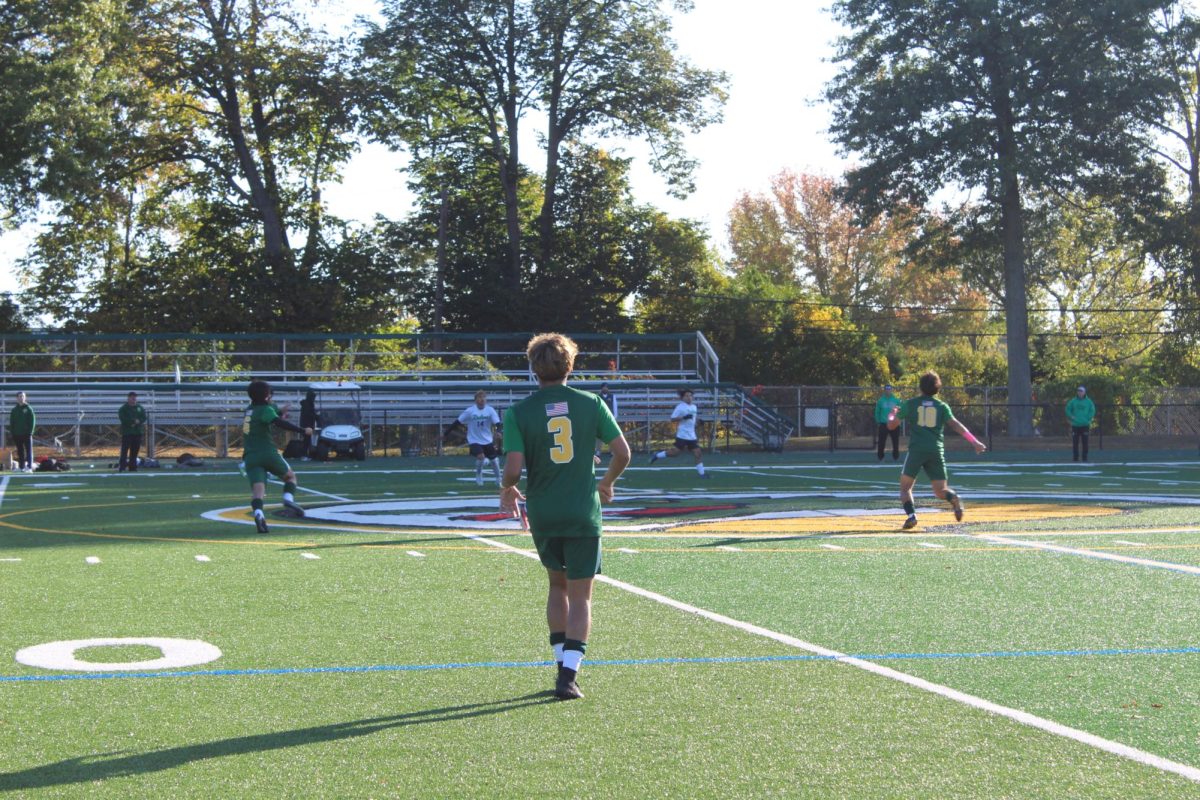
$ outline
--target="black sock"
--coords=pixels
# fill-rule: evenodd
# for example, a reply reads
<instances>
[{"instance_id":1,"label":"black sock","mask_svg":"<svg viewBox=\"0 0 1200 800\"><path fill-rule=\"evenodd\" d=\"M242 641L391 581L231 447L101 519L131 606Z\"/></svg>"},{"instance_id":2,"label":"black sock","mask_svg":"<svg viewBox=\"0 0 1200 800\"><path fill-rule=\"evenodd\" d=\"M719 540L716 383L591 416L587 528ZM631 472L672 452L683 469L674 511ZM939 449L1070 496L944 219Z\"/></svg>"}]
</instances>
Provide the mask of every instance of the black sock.
<instances>
[{"instance_id":1,"label":"black sock","mask_svg":"<svg viewBox=\"0 0 1200 800\"><path fill-rule=\"evenodd\" d=\"M915 516L915 504L911 501L905 501L903 504L904 511L910 516Z\"/></svg>"}]
</instances>

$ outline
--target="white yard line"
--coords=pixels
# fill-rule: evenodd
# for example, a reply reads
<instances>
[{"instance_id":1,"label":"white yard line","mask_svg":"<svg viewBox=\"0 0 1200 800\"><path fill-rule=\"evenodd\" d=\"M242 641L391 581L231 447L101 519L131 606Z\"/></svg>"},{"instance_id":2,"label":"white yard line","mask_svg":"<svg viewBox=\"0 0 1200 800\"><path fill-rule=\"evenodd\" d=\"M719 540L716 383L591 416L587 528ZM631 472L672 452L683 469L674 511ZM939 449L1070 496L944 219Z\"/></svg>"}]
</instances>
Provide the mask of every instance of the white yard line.
<instances>
[{"instance_id":1,"label":"white yard line","mask_svg":"<svg viewBox=\"0 0 1200 800\"><path fill-rule=\"evenodd\" d=\"M2 505L7 488L10 480L10 476L6 475L2 478L0 478L0 505Z\"/></svg>"},{"instance_id":2,"label":"white yard line","mask_svg":"<svg viewBox=\"0 0 1200 800\"><path fill-rule=\"evenodd\" d=\"M828 657L842 663L882 677L888 678L976 709L1000 716L1042 731L1078 742L1123 758L1181 776L1200 784L1200 769L1178 762L1016 709L1000 705L970 694L787 635L678 601L657 593L602 575L597 575L596 580L633 594L690 614L811 653ZM540 560L536 552L521 549L506 543L459 531L460 536L535 560Z\"/></svg>"},{"instance_id":3,"label":"white yard line","mask_svg":"<svg viewBox=\"0 0 1200 800\"><path fill-rule=\"evenodd\" d=\"M1051 543L1016 539L998 535L964 534L964 537L975 540L980 540L1007 545L1014 545L1064 554L1137 565L1191 574L1200 575L1200 567L1191 565L1159 561L1114 553L1067 547Z\"/></svg>"}]
</instances>

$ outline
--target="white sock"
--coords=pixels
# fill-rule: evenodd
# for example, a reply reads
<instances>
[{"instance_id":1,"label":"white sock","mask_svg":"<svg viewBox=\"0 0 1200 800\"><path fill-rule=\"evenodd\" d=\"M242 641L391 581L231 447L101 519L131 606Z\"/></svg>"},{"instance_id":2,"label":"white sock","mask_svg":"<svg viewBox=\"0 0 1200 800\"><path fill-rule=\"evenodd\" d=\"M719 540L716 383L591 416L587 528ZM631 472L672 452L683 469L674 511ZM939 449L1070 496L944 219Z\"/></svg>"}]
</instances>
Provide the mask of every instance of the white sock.
<instances>
[{"instance_id":1,"label":"white sock","mask_svg":"<svg viewBox=\"0 0 1200 800\"><path fill-rule=\"evenodd\" d=\"M556 662L561 663L563 660L564 647L563 643L557 643L553 645L554 659Z\"/></svg>"},{"instance_id":2,"label":"white sock","mask_svg":"<svg viewBox=\"0 0 1200 800\"><path fill-rule=\"evenodd\" d=\"M662 450L655 454L655 458L666 458L667 454L666 450Z\"/></svg>"},{"instance_id":3,"label":"white sock","mask_svg":"<svg viewBox=\"0 0 1200 800\"><path fill-rule=\"evenodd\" d=\"M564 650L562 659L563 663L563 668L579 671L583 657L583 653L578 650Z\"/></svg>"},{"instance_id":4,"label":"white sock","mask_svg":"<svg viewBox=\"0 0 1200 800\"><path fill-rule=\"evenodd\" d=\"M260 509L254 509L254 516L257 518L263 518L264 516L264 512Z\"/></svg>"},{"instance_id":5,"label":"white sock","mask_svg":"<svg viewBox=\"0 0 1200 800\"><path fill-rule=\"evenodd\" d=\"M705 474L705 470L704 466L702 462L701 462L696 465L696 467L698 474L703 475Z\"/></svg>"},{"instance_id":6,"label":"white sock","mask_svg":"<svg viewBox=\"0 0 1200 800\"><path fill-rule=\"evenodd\" d=\"M285 502L294 502L294 498L291 492L284 492L282 496Z\"/></svg>"}]
</instances>

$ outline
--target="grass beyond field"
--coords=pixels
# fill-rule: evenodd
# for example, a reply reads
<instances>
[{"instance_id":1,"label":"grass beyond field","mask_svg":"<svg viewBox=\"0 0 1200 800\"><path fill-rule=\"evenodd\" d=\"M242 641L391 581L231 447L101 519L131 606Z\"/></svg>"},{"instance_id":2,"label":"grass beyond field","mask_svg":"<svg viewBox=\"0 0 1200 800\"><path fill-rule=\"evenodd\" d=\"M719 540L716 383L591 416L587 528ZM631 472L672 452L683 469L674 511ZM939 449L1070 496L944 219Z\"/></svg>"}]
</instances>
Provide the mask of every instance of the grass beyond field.
<instances>
[{"instance_id":1,"label":"grass beyond field","mask_svg":"<svg viewBox=\"0 0 1200 800\"><path fill-rule=\"evenodd\" d=\"M1103 453L1101 463L1073 465L1026 457L951 455L951 479L968 504L962 525L918 483L919 528L901 534L894 464L863 454L708 456L712 480L702 481L680 460L630 468L606 520L603 580L595 590L595 625L580 680L584 701L556 703L543 614L546 580L527 536L497 516L494 486L476 487L468 458L383 460L300 466L305 521L271 515L271 534L257 535L247 513L248 487L232 465L120 475L79 463L70 473L0 477L0 789L15 797L162 798L375 797L1052 797L1179 798L1200 796L1200 523L1200 467L1176 459ZM169 653L147 637L204 642L211 659L160 669L153 663ZM78 659L67 668L18 662L27 647L78 640L57 653Z\"/></svg>"}]
</instances>

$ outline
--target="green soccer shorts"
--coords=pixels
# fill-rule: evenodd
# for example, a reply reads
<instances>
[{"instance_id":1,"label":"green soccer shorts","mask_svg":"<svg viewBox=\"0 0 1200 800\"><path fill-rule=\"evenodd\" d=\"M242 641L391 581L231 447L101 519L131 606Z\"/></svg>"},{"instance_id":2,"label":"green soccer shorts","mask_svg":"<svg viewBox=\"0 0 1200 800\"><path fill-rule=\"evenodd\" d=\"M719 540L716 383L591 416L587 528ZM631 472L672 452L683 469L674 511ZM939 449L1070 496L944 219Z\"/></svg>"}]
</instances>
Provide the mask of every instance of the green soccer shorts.
<instances>
[{"instance_id":1,"label":"green soccer shorts","mask_svg":"<svg viewBox=\"0 0 1200 800\"><path fill-rule=\"evenodd\" d=\"M568 579L573 580L592 578L601 572L601 537L535 537L534 541L541 563L550 571L565 571Z\"/></svg>"},{"instance_id":2,"label":"green soccer shorts","mask_svg":"<svg viewBox=\"0 0 1200 800\"><path fill-rule=\"evenodd\" d=\"M916 451L909 449L906 454L902 469L903 474L915 479L919 476L920 472L923 468L930 480L948 480L948 474L945 461L944 452L934 451Z\"/></svg>"},{"instance_id":3,"label":"green soccer shorts","mask_svg":"<svg viewBox=\"0 0 1200 800\"><path fill-rule=\"evenodd\" d=\"M268 473L272 474L281 479L289 472L291 468L284 458L276 450L269 453L244 453L244 466L247 477L251 485L258 483L266 483Z\"/></svg>"}]
</instances>

